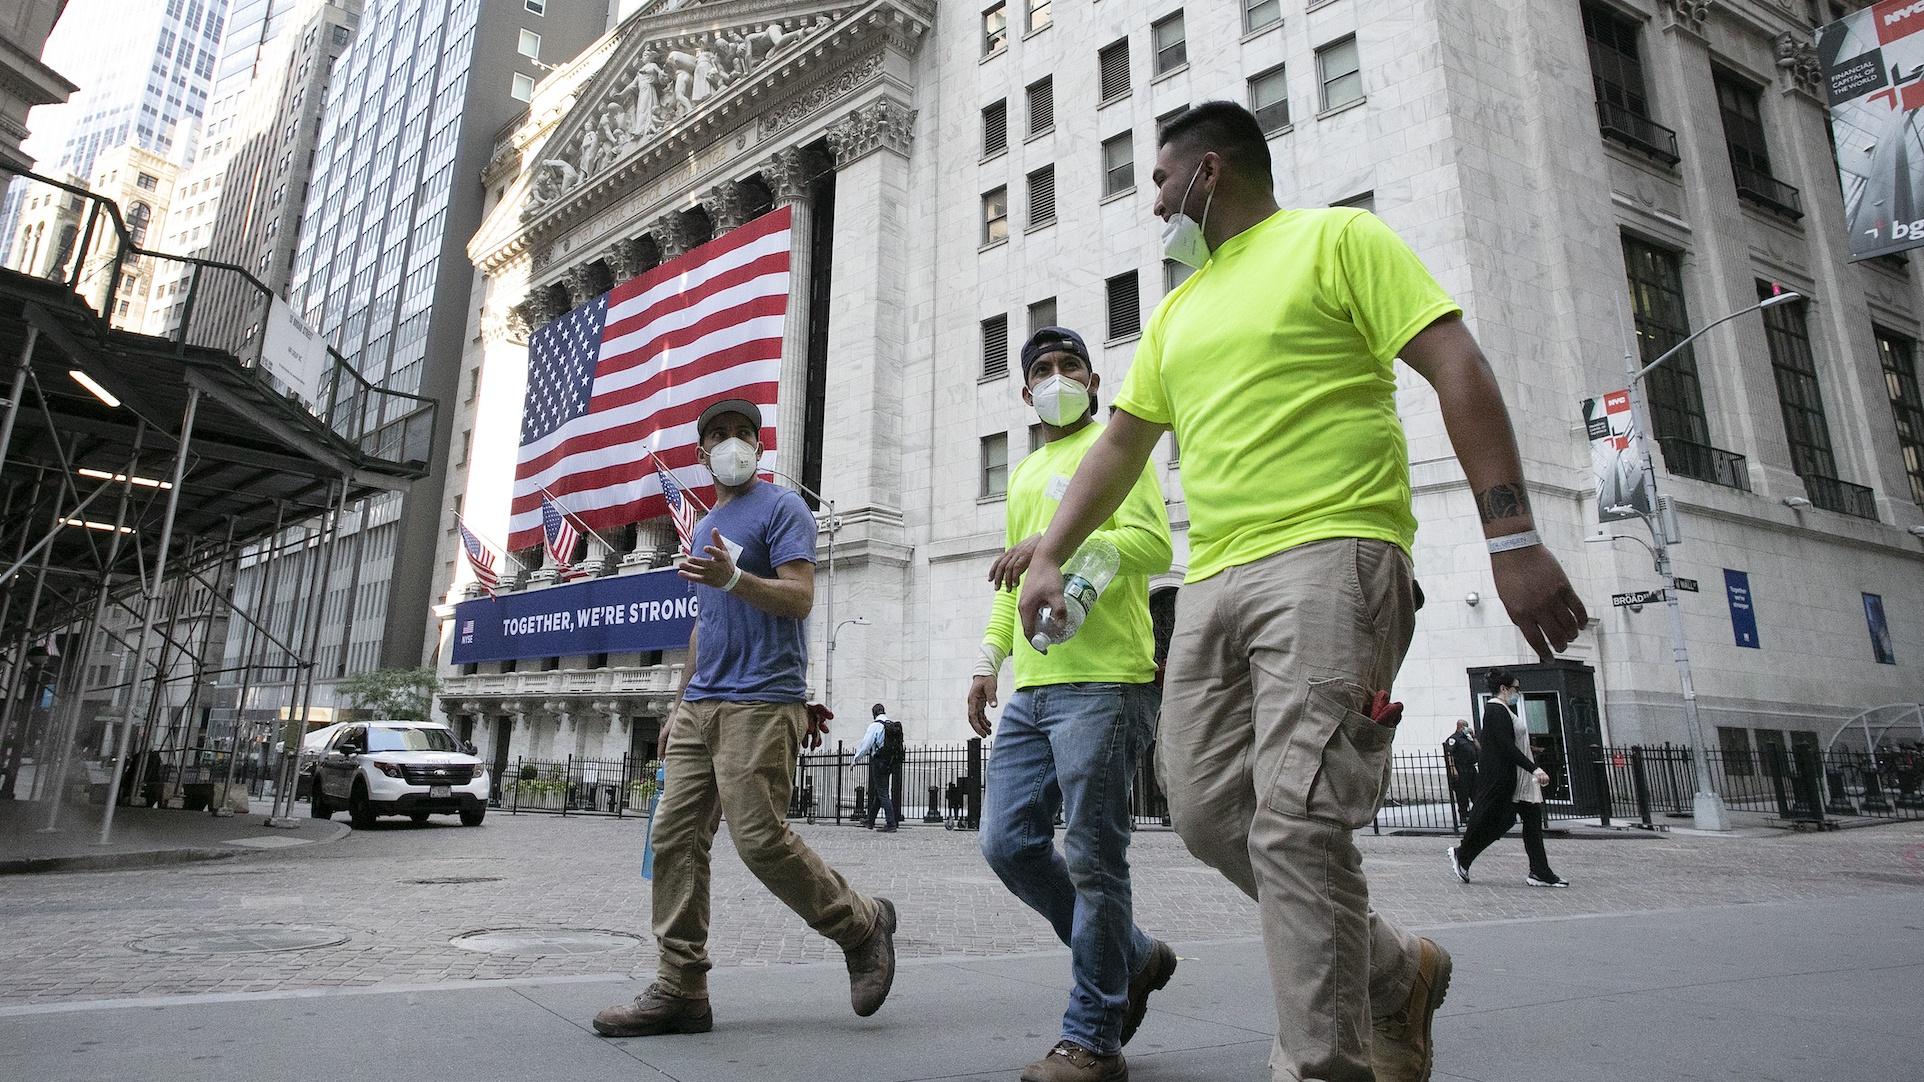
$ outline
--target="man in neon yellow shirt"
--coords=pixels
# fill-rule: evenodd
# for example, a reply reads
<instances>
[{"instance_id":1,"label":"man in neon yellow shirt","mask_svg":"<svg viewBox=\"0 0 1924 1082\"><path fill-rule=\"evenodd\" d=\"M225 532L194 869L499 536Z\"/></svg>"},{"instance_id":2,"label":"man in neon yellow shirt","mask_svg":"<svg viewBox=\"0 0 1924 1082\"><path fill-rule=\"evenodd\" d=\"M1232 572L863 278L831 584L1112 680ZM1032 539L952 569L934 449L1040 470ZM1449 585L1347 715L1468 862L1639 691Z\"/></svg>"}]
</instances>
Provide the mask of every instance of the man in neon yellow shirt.
<instances>
[{"instance_id":1,"label":"man in neon yellow shirt","mask_svg":"<svg viewBox=\"0 0 1924 1082\"><path fill-rule=\"evenodd\" d=\"M1452 963L1441 947L1373 914L1352 831L1370 821L1383 795L1394 731L1386 695L1413 636L1415 598L1409 553L1415 533L1405 439L1395 410L1393 361L1399 357L1433 386L1488 537L1496 589L1513 621L1541 655L1570 642L1588 617L1559 565L1536 536L1512 428L1495 378L1453 303L1407 246L1372 215L1355 210L1279 210L1262 127L1240 105L1210 101L1163 128L1154 176L1167 256L1199 268L1153 314L1116 402L1117 413L1085 458L1033 556L1019 604L1026 631L1043 605L1061 606L1061 563L1126 497L1161 433L1174 429L1182 447L1191 557L1168 662L1159 767L1174 824L1191 851L1259 902L1279 1026L1270 1064L1276 1080L1403 1082L1431 1077L1431 1021L1447 989Z\"/></svg>"},{"instance_id":2,"label":"man in neon yellow shirt","mask_svg":"<svg viewBox=\"0 0 1924 1082\"><path fill-rule=\"evenodd\" d=\"M1093 420L1098 382L1081 336L1061 327L1038 329L1022 350L1023 396L1041 418L1046 443L1017 464L1008 486L1004 553L990 569L997 597L967 701L971 726L987 738L1001 663L1013 653L1017 689L1001 712L988 767L980 845L985 858L1010 890L1047 920L1071 951L1074 985L1057 1044L1020 1076L1026 1082L1117 1082L1128 1077L1121 1049L1143 1019L1148 995L1167 983L1177 964L1173 950L1143 934L1134 923L1127 861L1132 783L1140 754L1151 743L1159 704L1147 579L1170 568L1173 547L1155 470L1140 466L1121 504L1093 531L1118 551L1120 567L1073 637L1040 653L1017 631L1016 586L1072 474L1103 428ZM1059 808L1065 820L1064 853L1053 847L1053 820Z\"/></svg>"}]
</instances>

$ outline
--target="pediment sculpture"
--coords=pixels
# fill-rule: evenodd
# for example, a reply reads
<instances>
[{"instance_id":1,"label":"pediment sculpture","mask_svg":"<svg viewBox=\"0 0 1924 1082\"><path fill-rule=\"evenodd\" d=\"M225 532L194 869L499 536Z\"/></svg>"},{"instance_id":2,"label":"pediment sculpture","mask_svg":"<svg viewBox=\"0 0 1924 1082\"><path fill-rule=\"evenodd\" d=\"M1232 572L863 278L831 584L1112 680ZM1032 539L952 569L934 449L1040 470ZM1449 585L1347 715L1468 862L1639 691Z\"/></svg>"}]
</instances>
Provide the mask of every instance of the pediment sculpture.
<instances>
[{"instance_id":1,"label":"pediment sculpture","mask_svg":"<svg viewBox=\"0 0 1924 1082\"><path fill-rule=\"evenodd\" d=\"M528 209L531 213L559 199L589 179L621 160L630 150L691 114L700 104L745 79L760 66L813 31L827 26L832 20L824 14L801 28L772 22L758 29L732 28L647 45L601 85L612 87L607 97L584 116L582 125L557 149L544 152L533 172Z\"/></svg>"}]
</instances>

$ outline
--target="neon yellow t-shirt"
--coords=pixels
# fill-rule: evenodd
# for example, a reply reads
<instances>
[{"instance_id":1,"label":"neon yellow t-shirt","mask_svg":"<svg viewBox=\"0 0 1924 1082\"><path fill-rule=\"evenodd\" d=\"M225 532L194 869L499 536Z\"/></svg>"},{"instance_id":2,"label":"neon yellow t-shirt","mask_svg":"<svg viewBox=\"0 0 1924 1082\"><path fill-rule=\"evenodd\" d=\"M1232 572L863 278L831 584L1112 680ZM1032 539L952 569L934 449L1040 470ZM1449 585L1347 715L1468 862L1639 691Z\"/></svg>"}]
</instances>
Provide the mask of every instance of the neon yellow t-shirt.
<instances>
[{"instance_id":1,"label":"neon yellow t-shirt","mask_svg":"<svg viewBox=\"0 0 1924 1082\"><path fill-rule=\"evenodd\" d=\"M1148 578L1171 567L1172 547L1166 511L1153 466L1146 466L1120 508L1092 536L1103 537L1116 546L1121 562L1116 578L1100 596L1077 634L1042 655L1020 634L1017 593L998 590L984 640L1014 658L1016 688L1069 683L1148 683L1155 677L1154 640L1148 605ZM1006 502L1005 548L1046 530L1079 464L1103 429L1094 421L1073 434L1039 448L1019 461L1010 478Z\"/></svg>"},{"instance_id":2,"label":"neon yellow t-shirt","mask_svg":"<svg viewBox=\"0 0 1924 1082\"><path fill-rule=\"evenodd\" d=\"M1183 486L1190 517L1188 583L1311 541L1340 537L1378 538L1411 549L1415 535L1405 437L1395 409L1393 360L1410 339L1439 318L1461 312L1406 244L1373 215L1353 209L1282 210L1222 244L1206 264L1165 298L1152 316L1114 404L1141 419L1173 427L1180 448Z\"/></svg>"}]
</instances>

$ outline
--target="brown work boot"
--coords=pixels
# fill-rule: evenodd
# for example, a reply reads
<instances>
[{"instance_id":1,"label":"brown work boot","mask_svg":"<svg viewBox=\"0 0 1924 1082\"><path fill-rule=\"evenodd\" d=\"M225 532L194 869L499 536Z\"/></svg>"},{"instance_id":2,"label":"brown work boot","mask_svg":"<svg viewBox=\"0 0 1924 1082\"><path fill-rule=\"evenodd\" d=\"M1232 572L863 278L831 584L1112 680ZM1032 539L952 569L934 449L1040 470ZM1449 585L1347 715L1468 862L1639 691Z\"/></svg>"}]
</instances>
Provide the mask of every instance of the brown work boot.
<instances>
[{"instance_id":1,"label":"brown work boot","mask_svg":"<svg viewBox=\"0 0 1924 1082\"><path fill-rule=\"evenodd\" d=\"M593 1020L593 1028L601 1035L611 1037L630 1037L649 1036L672 1032L688 1034L709 1032L713 1025L712 1012L708 998L688 998L669 993L658 983L653 983L631 1003L608 1008L598 1013Z\"/></svg>"},{"instance_id":2,"label":"brown work boot","mask_svg":"<svg viewBox=\"0 0 1924 1082\"><path fill-rule=\"evenodd\" d=\"M1121 1031L1121 1044L1126 1045L1136 1033L1146 1015L1149 994L1166 986L1177 967L1178 959L1172 948L1161 940L1152 940L1150 950L1141 967L1130 979L1128 991L1128 1000Z\"/></svg>"},{"instance_id":3,"label":"brown work boot","mask_svg":"<svg viewBox=\"0 0 1924 1082\"><path fill-rule=\"evenodd\" d=\"M1128 1075L1127 1063L1121 1054L1099 1055L1072 1041L1065 1039L1058 1042L1043 1059L1026 1067L1020 1076L1021 1082L1126 1082Z\"/></svg>"},{"instance_id":4,"label":"brown work boot","mask_svg":"<svg viewBox=\"0 0 1924 1082\"><path fill-rule=\"evenodd\" d=\"M1419 937L1419 959L1408 998L1397 1013L1374 1023L1372 1058L1374 1073L1379 1082L1429 1082L1433 1064L1432 1021L1447 993L1453 966L1450 954L1431 939Z\"/></svg>"},{"instance_id":5,"label":"brown work boot","mask_svg":"<svg viewBox=\"0 0 1924 1082\"><path fill-rule=\"evenodd\" d=\"M885 898L877 898L875 925L869 936L861 944L846 950L847 967L850 975L851 1001L855 1013L860 1017L872 1016L883 1004L889 993L895 973L896 963L893 935L897 925L896 912L892 902Z\"/></svg>"}]
</instances>

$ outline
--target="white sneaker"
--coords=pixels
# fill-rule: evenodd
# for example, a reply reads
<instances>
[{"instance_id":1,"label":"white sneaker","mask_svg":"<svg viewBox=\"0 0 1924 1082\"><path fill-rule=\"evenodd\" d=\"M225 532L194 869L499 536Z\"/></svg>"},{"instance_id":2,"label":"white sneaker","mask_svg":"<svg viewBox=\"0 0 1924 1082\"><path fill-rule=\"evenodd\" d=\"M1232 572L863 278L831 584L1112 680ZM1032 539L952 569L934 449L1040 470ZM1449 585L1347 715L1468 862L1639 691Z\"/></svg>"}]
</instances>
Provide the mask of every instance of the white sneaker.
<instances>
[{"instance_id":1,"label":"white sneaker","mask_svg":"<svg viewBox=\"0 0 1924 1082\"><path fill-rule=\"evenodd\" d=\"M1458 861L1458 846L1451 846L1448 850L1448 854L1452 871L1458 877L1460 881L1466 884L1470 882L1470 876L1468 870Z\"/></svg>"},{"instance_id":2,"label":"white sneaker","mask_svg":"<svg viewBox=\"0 0 1924 1082\"><path fill-rule=\"evenodd\" d=\"M1545 888L1566 888L1570 887L1570 882L1554 875L1548 879L1541 879L1532 874L1525 879L1530 886Z\"/></svg>"}]
</instances>

